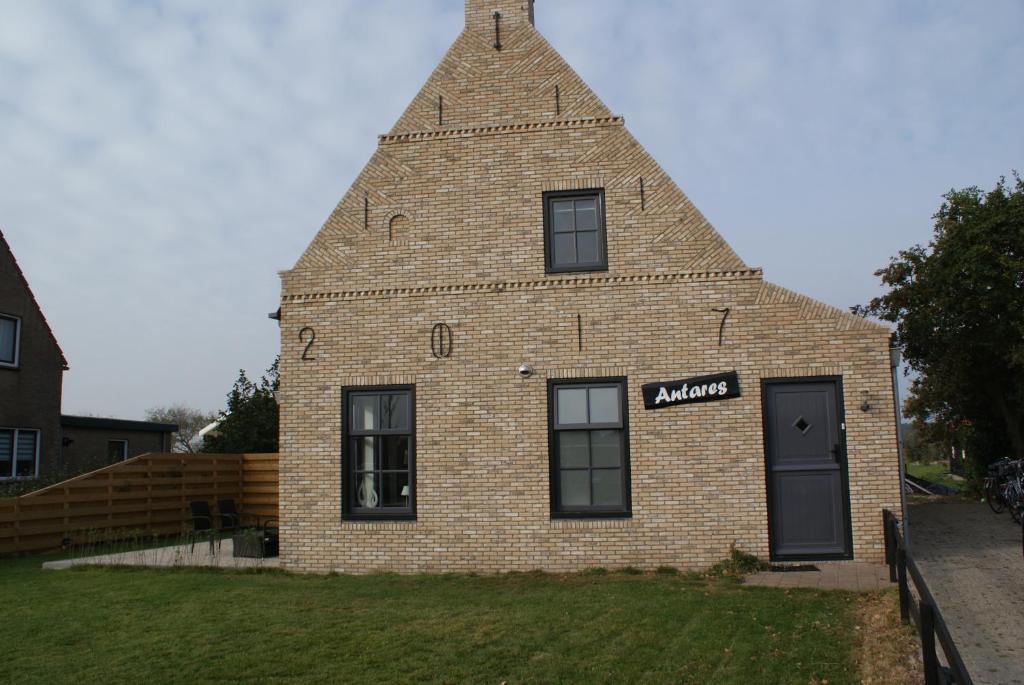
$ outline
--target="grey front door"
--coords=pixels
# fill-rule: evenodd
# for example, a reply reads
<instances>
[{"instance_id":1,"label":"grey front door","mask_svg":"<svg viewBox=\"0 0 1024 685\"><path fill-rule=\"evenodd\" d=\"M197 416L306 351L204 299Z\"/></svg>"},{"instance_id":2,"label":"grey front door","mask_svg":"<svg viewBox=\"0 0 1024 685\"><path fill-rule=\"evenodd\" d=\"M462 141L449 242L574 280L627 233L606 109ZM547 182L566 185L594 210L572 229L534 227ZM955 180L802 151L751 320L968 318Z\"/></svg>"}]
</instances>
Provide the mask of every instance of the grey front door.
<instances>
[{"instance_id":1,"label":"grey front door","mask_svg":"<svg viewBox=\"0 0 1024 685\"><path fill-rule=\"evenodd\" d=\"M849 496L846 476L844 426L840 402L841 388L839 380L767 381L764 386L764 421L771 550L773 560L847 558L851 555L849 527Z\"/></svg>"}]
</instances>

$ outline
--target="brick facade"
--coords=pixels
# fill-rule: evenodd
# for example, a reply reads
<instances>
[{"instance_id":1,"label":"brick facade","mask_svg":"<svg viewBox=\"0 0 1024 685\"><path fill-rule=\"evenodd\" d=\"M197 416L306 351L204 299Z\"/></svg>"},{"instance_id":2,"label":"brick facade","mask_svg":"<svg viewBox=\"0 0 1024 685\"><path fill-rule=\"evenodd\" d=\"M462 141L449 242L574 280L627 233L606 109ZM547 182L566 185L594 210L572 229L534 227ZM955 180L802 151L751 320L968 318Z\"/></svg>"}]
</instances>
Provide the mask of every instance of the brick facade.
<instances>
[{"instance_id":1,"label":"brick facade","mask_svg":"<svg viewBox=\"0 0 1024 685\"><path fill-rule=\"evenodd\" d=\"M282 275L281 510L283 563L289 568L314 572L572 570L598 566L703 568L726 556L731 544L766 558L769 552L761 387L763 379L836 376L844 383L854 559L882 559L881 509L899 507L898 466L886 329L764 281L760 270L745 264L649 155L533 27L529 0L467 0L467 26L393 130L379 139L379 148L295 267ZM558 520L550 514L547 379L614 377L627 378L632 515L622 519ZM359 385L416 385L416 521L402 522L341 521L342 390ZM546 191L603 188L607 215L608 270L589 273L546 274L542 196ZM646 383L737 370L744 394L734 400L646 412L639 388ZM430 349L431 328L441 321L453 328L453 356L436 360ZM495 49L494 11L501 12L501 50ZM718 338L722 307L731 309L721 346ZM537 373L522 380L516 368L526 361ZM870 412L856 409L870 397Z\"/></svg>"}]
</instances>

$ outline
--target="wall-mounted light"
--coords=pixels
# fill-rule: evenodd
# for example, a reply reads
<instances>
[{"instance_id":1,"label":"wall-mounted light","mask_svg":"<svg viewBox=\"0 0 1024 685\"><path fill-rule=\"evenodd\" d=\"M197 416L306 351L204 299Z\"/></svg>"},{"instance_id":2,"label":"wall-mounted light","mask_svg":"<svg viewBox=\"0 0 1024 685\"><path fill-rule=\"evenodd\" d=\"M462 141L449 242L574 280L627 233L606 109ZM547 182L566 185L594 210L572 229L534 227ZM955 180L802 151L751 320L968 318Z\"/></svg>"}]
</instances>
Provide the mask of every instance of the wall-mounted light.
<instances>
[{"instance_id":1,"label":"wall-mounted light","mask_svg":"<svg viewBox=\"0 0 1024 685\"><path fill-rule=\"evenodd\" d=\"M870 396L869 392L865 390L862 394L863 400L860 406L860 410L866 413L871 411L872 407L870 400Z\"/></svg>"}]
</instances>

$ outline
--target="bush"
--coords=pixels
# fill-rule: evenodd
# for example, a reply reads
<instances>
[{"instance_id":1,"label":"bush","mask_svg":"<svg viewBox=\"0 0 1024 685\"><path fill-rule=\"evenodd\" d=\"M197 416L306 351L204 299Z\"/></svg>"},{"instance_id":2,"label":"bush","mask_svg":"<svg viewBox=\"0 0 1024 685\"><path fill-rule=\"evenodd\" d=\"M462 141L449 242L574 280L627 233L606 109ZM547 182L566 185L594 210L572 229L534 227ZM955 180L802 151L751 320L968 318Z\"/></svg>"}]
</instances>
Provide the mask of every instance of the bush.
<instances>
[{"instance_id":1,"label":"bush","mask_svg":"<svg viewBox=\"0 0 1024 685\"><path fill-rule=\"evenodd\" d=\"M705 575L713 577L738 577L770 569L768 564L754 555L741 551L733 544L730 548L730 554L728 558L711 567Z\"/></svg>"}]
</instances>

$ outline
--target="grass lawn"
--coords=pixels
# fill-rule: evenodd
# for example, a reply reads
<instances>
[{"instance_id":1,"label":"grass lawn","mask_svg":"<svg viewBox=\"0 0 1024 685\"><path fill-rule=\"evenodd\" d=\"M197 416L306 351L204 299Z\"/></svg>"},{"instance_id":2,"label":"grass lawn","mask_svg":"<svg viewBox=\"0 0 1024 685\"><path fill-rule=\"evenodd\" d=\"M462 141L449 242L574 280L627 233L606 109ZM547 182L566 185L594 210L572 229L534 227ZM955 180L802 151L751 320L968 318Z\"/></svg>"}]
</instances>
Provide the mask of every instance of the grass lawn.
<instances>
[{"instance_id":1,"label":"grass lawn","mask_svg":"<svg viewBox=\"0 0 1024 685\"><path fill-rule=\"evenodd\" d=\"M941 462L927 464L910 462L905 466L909 475L927 480L931 482L963 490L966 486L965 480L956 480L950 475L948 464Z\"/></svg>"},{"instance_id":2,"label":"grass lawn","mask_svg":"<svg viewBox=\"0 0 1024 685\"><path fill-rule=\"evenodd\" d=\"M281 573L83 568L55 572L40 570L40 562L55 556L0 559L0 642L6 646L0 665L0 683L192 682L494 683L772 683L859 682L853 636L859 598L849 593L743 587L736 580L663 575L571 575L515 574L493 577L459 576L292 576Z\"/></svg>"}]
</instances>

